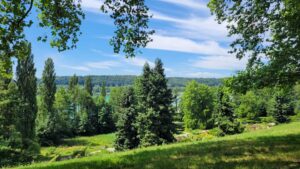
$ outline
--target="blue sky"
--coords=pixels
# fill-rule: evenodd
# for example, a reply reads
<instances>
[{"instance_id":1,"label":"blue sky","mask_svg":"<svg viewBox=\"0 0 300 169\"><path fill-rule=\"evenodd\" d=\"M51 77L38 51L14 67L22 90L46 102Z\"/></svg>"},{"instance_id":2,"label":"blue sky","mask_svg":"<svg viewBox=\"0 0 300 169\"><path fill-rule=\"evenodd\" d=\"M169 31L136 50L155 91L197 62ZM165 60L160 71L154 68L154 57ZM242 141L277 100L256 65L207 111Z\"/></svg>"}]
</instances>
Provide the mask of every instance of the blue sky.
<instances>
[{"instance_id":1,"label":"blue sky","mask_svg":"<svg viewBox=\"0 0 300 169\"><path fill-rule=\"evenodd\" d=\"M37 69L37 76L41 77L45 60L50 57L54 60L56 72L58 76L75 74L80 75L140 75L143 64L147 61L152 65L156 58L160 58L164 63L167 77L224 77L232 75L238 70L244 69L246 64L246 60L238 60L233 56L227 53L231 39L227 37L227 31L224 25L219 25L214 19L206 5L208 0L145 0L153 17L150 21L150 28L156 31L152 41L136 58L126 59L122 54L118 55L113 53L113 49L109 44L109 40L113 35L115 28L112 21L109 16L100 12L101 0L82 0L83 9L86 14L86 18L83 22L81 28L82 34L76 49L71 50L59 53L55 48L51 48L49 44L36 41L38 35L43 35L47 32L35 25L26 30L26 37L32 42L33 52ZM33 11L31 16L35 21L37 17Z\"/></svg>"}]
</instances>

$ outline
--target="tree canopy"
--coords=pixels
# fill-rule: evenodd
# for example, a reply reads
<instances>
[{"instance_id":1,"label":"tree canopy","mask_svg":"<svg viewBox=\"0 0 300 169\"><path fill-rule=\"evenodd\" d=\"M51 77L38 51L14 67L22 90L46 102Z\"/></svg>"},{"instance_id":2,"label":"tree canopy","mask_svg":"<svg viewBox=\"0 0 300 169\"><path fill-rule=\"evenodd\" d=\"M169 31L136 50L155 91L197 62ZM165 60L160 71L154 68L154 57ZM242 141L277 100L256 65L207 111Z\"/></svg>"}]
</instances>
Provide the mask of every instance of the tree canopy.
<instances>
[{"instance_id":1,"label":"tree canopy","mask_svg":"<svg viewBox=\"0 0 300 169\"><path fill-rule=\"evenodd\" d=\"M210 0L208 6L210 7L211 11L216 17L219 23L226 23L230 36L235 38L231 45L232 48L231 53L235 53L237 58L249 57L249 59L246 71L241 72L234 78L233 85L236 86L258 87L282 85L286 85L293 84L298 81L300 74L300 63L299 65L300 53L300 1L290 0L267 0L263 1L253 0Z\"/></svg>"}]
</instances>

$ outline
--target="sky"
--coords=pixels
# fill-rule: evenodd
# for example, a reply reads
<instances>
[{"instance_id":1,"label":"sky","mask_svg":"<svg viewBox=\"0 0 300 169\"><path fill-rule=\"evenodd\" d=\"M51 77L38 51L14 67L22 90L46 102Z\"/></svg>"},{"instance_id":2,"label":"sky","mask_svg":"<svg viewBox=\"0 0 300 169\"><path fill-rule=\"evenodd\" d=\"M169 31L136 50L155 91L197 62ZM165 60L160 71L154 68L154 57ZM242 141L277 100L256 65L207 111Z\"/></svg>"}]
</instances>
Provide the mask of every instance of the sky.
<instances>
[{"instance_id":1,"label":"sky","mask_svg":"<svg viewBox=\"0 0 300 169\"><path fill-rule=\"evenodd\" d=\"M82 6L86 16L81 26L82 35L80 37L76 49L60 52L56 49L50 47L49 43L38 42L37 37L41 35L45 35L46 31L38 27L36 23L26 30L26 36L28 40L32 42L32 49L35 59L35 63L37 70L37 76L41 77L45 60L50 57L54 61L56 73L59 76L74 75L140 75L143 66L147 61L152 67L156 58L160 58L164 62L165 72L168 77L190 77L217 78L230 76L245 68L246 60L239 60L227 52L230 50L229 45L232 39L227 36L226 26L217 23L207 7L208 0L145 0L150 9L150 13L154 16L150 19L150 29L154 29L156 33L152 36L153 42L149 43L135 58L126 59L124 55L120 54L114 54L112 46L109 45L109 40L113 35L115 28L113 21L108 15L102 13L99 9L101 5L101 0L82 0ZM30 16L36 22L36 14L34 10Z\"/></svg>"}]
</instances>

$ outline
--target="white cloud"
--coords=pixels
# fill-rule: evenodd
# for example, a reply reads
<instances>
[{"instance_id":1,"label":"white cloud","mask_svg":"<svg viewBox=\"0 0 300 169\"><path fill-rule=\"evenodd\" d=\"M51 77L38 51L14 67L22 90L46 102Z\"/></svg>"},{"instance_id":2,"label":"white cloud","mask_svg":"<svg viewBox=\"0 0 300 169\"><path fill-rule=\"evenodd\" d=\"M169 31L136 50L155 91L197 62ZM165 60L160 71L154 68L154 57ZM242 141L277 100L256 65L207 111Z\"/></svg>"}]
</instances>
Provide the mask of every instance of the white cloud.
<instances>
[{"instance_id":1,"label":"white cloud","mask_svg":"<svg viewBox=\"0 0 300 169\"><path fill-rule=\"evenodd\" d=\"M82 3L81 4L83 9L87 11L97 13L101 13L100 8L102 6L103 2L102 0L82 0Z\"/></svg>"},{"instance_id":2,"label":"white cloud","mask_svg":"<svg viewBox=\"0 0 300 169\"><path fill-rule=\"evenodd\" d=\"M120 63L115 61L102 61L98 62L90 62L85 64L90 68L103 69L109 69L113 67L119 67L120 65Z\"/></svg>"},{"instance_id":3,"label":"white cloud","mask_svg":"<svg viewBox=\"0 0 300 169\"><path fill-rule=\"evenodd\" d=\"M169 36L170 35L174 35L181 36L192 39L205 40L207 40L228 41L229 39L227 36L228 32L225 24L218 24L215 20L213 16L205 17L198 17L194 16L186 18L178 18L170 16L165 15L161 13L154 11L150 11L153 15L153 19L165 21L173 23L175 28L174 31L168 31Z\"/></svg>"},{"instance_id":4,"label":"white cloud","mask_svg":"<svg viewBox=\"0 0 300 169\"><path fill-rule=\"evenodd\" d=\"M91 49L91 51L101 56L106 56L116 58L122 57L118 54L105 52L101 50L95 49Z\"/></svg>"},{"instance_id":5,"label":"white cloud","mask_svg":"<svg viewBox=\"0 0 300 169\"><path fill-rule=\"evenodd\" d=\"M194 9L206 10L208 9L207 5L202 1L201 3L201 0L159 0L161 1L174 4L177 5L186 7Z\"/></svg>"},{"instance_id":6,"label":"white cloud","mask_svg":"<svg viewBox=\"0 0 300 169\"><path fill-rule=\"evenodd\" d=\"M214 41L210 41L196 42L189 39L178 37L171 37L159 35L153 35L152 38L153 38L153 42L149 43L147 47L147 48L154 49L167 50L172 51L183 52L199 54L208 55L226 55L227 53L227 49L221 47L218 43Z\"/></svg>"},{"instance_id":7,"label":"white cloud","mask_svg":"<svg viewBox=\"0 0 300 169\"><path fill-rule=\"evenodd\" d=\"M120 59L119 61L121 66L122 65L127 64L139 67L143 67L147 61L150 66L154 66L154 63L151 61L147 59L142 57L143 56L137 56L133 58L126 58L126 57L119 54L108 53L100 50L95 49L91 49L91 51L102 56L106 56L114 58L116 58Z\"/></svg>"},{"instance_id":8,"label":"white cloud","mask_svg":"<svg viewBox=\"0 0 300 169\"><path fill-rule=\"evenodd\" d=\"M82 71L89 71L91 70L87 67L83 66L75 66L65 65L61 65L61 67L62 67L75 70Z\"/></svg>"},{"instance_id":9,"label":"white cloud","mask_svg":"<svg viewBox=\"0 0 300 169\"><path fill-rule=\"evenodd\" d=\"M245 69L247 62L247 58L244 58L240 60L231 55L227 55L223 56L212 56L202 57L198 59L200 60L195 60L191 61L193 67L210 69L219 70L229 70L233 71Z\"/></svg>"},{"instance_id":10,"label":"white cloud","mask_svg":"<svg viewBox=\"0 0 300 169\"><path fill-rule=\"evenodd\" d=\"M129 64L132 65L140 67L143 67L146 62L148 62L148 63L152 68L154 65L155 64L147 59L137 56L138 57L130 58L126 58L122 57L124 58L123 60L124 62Z\"/></svg>"}]
</instances>

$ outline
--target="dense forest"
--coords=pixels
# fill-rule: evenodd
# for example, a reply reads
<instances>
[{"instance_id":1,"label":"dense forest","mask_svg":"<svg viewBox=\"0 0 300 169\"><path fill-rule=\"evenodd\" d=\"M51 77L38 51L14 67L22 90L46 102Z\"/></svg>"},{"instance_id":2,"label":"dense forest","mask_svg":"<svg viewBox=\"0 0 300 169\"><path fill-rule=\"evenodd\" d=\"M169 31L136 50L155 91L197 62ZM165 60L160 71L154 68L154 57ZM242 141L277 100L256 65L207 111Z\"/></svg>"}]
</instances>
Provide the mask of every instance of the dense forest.
<instances>
[{"instance_id":1,"label":"dense forest","mask_svg":"<svg viewBox=\"0 0 300 169\"><path fill-rule=\"evenodd\" d=\"M113 75L109 76L107 75L99 76L95 76L91 75L92 83L93 86L99 85L100 87L103 82L105 82L107 86L111 87L116 86L125 86L132 85L137 77L138 76L128 75ZM182 87L186 86L187 82L194 80L200 83L202 83L211 86L218 86L222 83L222 79L214 78L194 78L174 77L168 77L168 85L171 87ZM56 84L59 85L68 85L70 77L71 76L57 76L56 79ZM78 78L78 84L83 86L85 77L83 76L77 76ZM38 80L39 84L41 81L39 78Z\"/></svg>"}]
</instances>

